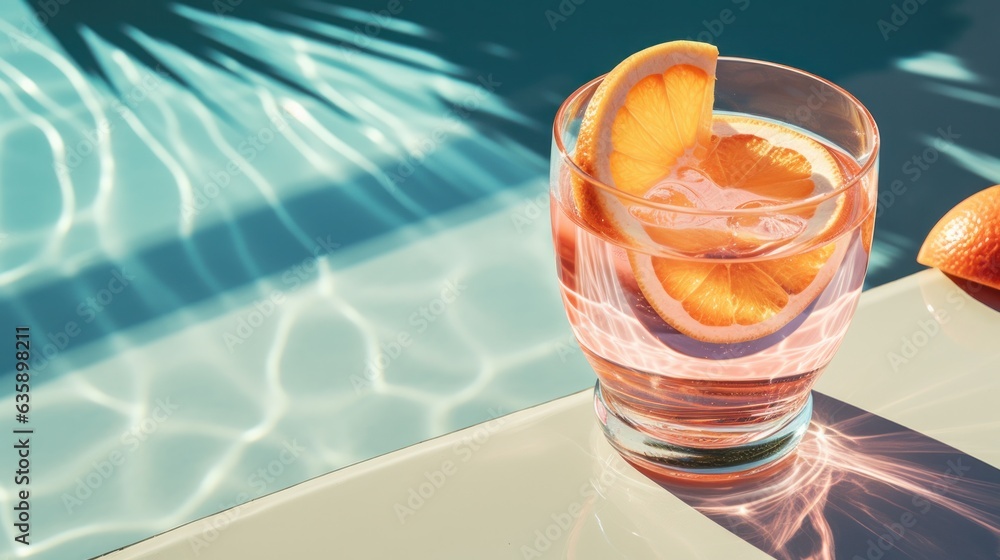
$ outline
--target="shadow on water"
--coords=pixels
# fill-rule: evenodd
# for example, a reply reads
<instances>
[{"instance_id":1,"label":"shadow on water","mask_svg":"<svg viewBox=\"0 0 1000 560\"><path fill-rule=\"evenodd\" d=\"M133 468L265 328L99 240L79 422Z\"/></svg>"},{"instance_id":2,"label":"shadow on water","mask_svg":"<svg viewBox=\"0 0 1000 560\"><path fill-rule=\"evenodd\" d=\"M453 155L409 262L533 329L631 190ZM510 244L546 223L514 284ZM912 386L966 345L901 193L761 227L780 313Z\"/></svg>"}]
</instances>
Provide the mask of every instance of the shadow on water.
<instances>
[{"instance_id":1,"label":"shadow on water","mask_svg":"<svg viewBox=\"0 0 1000 560\"><path fill-rule=\"evenodd\" d=\"M332 2L321 0L294 3L277 0L153 0L142 2L123 0L74 0L63 5L47 21L47 29L82 70L101 79L114 90L115 84L97 56L92 41L95 36L126 53L135 60L152 69L158 69L197 95L203 103L236 122L240 115L229 115L210 90L193 80L150 48L150 42L171 46L219 71L250 83L256 78L263 78L276 86L283 86L338 109L337 102L317 92L305 77L270 61L265 46L246 42L237 30L226 24L229 18L265 26L269 29L325 43L340 43L345 60L354 52L368 52L400 63L421 66L413 58L378 49L369 41L354 37L349 29L369 23L366 12L352 11ZM376 31L366 34L394 41L405 40L413 46L426 45L421 33L402 33L380 22ZM327 58L328 63L344 62Z\"/></svg>"},{"instance_id":2,"label":"shadow on water","mask_svg":"<svg viewBox=\"0 0 1000 560\"><path fill-rule=\"evenodd\" d=\"M893 2L858 0L840 2L808 3L786 0L758 4L757 0L716 0L707 3L609 2L534 1L488 2L484 0L459 6L443 3L369 0L287 2L280 0L110 0L72 0L47 22L49 31L83 70L108 79L82 31L89 30L148 66L163 65L165 71L211 104L212 96L157 57L137 35L174 46L221 70L243 78L254 73L322 100L302 77L270 63L265 52L248 52L234 46L234 32L223 24L228 17L315 40L415 63L395 50L380 49L372 39L383 39L410 49L434 51L462 67L495 73L505 80L508 99L534 122L548 124L559 101L580 84L608 70L628 55L654 43L683 37L716 43L723 54L763 59L796 66L835 80L866 71L885 69L896 59L945 47L968 26L968 17L957 12L958 1L921 2L917 13L894 15ZM531 133L520 140L540 154L548 154L548 135ZM392 22L414 22L426 31L415 33ZM238 63L240 70L219 61L222 55ZM23 0L36 9L34 0Z\"/></svg>"},{"instance_id":3,"label":"shadow on water","mask_svg":"<svg viewBox=\"0 0 1000 560\"><path fill-rule=\"evenodd\" d=\"M490 175L490 182L454 185L424 168L413 174L404 184L407 194L405 202L371 176L359 176L342 184L307 190L304 194L283 201L284 210L303 231L312 232L312 244L306 247L288 228L282 216L270 205L244 213L230 221L198 229L189 238L174 238L146 248L122 260L90 266L72 276L55 279L15 295L0 296L0 314L19 324L44 325L50 342L59 347L70 341L74 348L213 298L224 292L252 284L260 278L285 271L309 258L331 258L339 267L370 256L350 249L412 226L418 227L405 235L420 237L446 226L433 217L504 193L496 186L517 186L534 179L541 169L497 164L496 158L481 144L474 141L455 141L449 152ZM121 290L114 298L114 305L101 306L95 295L107 290L110 279L123 275L126 280L134 279L141 289ZM254 248L252 268L241 261L239 247L241 243ZM48 361L43 353L35 352L36 370L46 370ZM447 225L453 225L463 217L453 214ZM85 305L98 311L79 311Z\"/></svg>"},{"instance_id":4,"label":"shadow on water","mask_svg":"<svg viewBox=\"0 0 1000 560\"><path fill-rule=\"evenodd\" d=\"M767 553L781 559L807 558L889 560L899 558L926 559L964 558L969 560L995 558L1000 548L1000 470L941 442L822 394L816 393L813 423L791 463L760 479L714 488L660 482L662 486L722 526Z\"/></svg>"},{"instance_id":5,"label":"shadow on water","mask_svg":"<svg viewBox=\"0 0 1000 560\"><path fill-rule=\"evenodd\" d=\"M47 19L47 28L80 68L114 92L118 86L95 45L95 36L146 66L158 68L215 110L208 82L196 83L175 65L185 57L159 58L150 43L171 45L193 59L244 80L249 88L275 89L279 96L308 95L339 111L351 131L330 130L330 145L346 147L333 155L347 164L335 174L316 169L303 185L277 194L277 200L232 216L221 224L200 226L194 232L133 249L126 256L90 265L74 273L32 278L32 286L0 293L0 314L19 324L34 324L47 331L46 352L34 353L44 369L48 358L71 343L73 349L210 299L282 271L305 259L330 254L330 242L336 246L338 267L371 255L371 243L361 252L349 249L418 224L406 239L414 239L444 227L435 216L489 199L511 188L538 181L546 171L538 159L513 146L500 134L491 140L468 133L481 127L481 119L497 104L488 98L489 85L470 77L476 96L461 97L461 68L424 55L415 45L427 43L432 30L389 18L363 37L352 36L351 27L366 25L368 13L324 2L290 5L259 0L233 1L229 17L215 16L214 2L100 2L73 0ZM409 109L429 115L397 115L376 124L420 122L411 130L375 129L360 115L338 107L336 100L306 75L269 62L277 56L259 45L256 51L237 48L233 44L253 44L254 37L239 37L228 27L236 20L266 25L269 32L282 32L289 47L304 39L343 47L341 51L311 50L309 64L327 64L342 69L355 64L358 76L369 76L372 59L420 70L422 97L409 90L416 84L391 83L391 75L374 83L354 80L342 87L356 100L372 88L407 99ZM136 288L117 293L113 307L88 302L107 289L115 274L143 279ZM402 148L405 136L423 138L443 131L444 138L418 158ZM347 146L367 124L368 131L388 140L372 140L368 147ZM449 109L458 116L433 130L420 130L422 123L438 124ZM239 127L239 115L216 114ZM407 37L405 49L393 42ZM163 184L152 188L170 190L176 186ZM371 163L385 161L378 170Z\"/></svg>"},{"instance_id":6,"label":"shadow on water","mask_svg":"<svg viewBox=\"0 0 1000 560\"><path fill-rule=\"evenodd\" d=\"M892 16L891 1L799 2L795 1L721 0L694 3L643 1L615 2L598 1L574 2L522 0L502 3L480 2L457 9L442 2L416 6L406 14L441 31L450 57L459 64L475 68L485 67L510 80L515 93L509 96L519 110L540 122L548 122L560 101L582 83L609 70L632 53L659 42L684 38L715 43L723 55L763 59L797 67L837 81L859 73L887 69L895 59L945 47L968 26L969 19L955 11L956 1L925 2L920 8L919 17L912 17L899 32L888 31L890 40L885 40L876 23ZM461 45L499 44L512 55L493 61L481 50ZM548 136L538 135L523 140L540 153L548 153Z\"/></svg>"}]
</instances>

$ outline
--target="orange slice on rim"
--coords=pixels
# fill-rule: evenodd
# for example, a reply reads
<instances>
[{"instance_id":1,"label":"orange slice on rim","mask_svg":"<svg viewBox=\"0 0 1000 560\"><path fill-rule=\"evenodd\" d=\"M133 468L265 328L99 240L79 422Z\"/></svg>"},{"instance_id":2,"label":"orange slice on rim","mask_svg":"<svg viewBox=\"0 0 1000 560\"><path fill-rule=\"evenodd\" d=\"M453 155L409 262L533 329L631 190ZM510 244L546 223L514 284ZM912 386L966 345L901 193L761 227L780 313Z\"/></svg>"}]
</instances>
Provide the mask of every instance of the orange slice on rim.
<instances>
[{"instance_id":1,"label":"orange slice on rim","mask_svg":"<svg viewBox=\"0 0 1000 560\"><path fill-rule=\"evenodd\" d=\"M575 163L588 175L627 194L641 197L686 155L698 150L704 156L711 139L711 124L717 49L712 45L678 40L652 47L628 57L606 76L590 101L581 124L574 156ZM581 217L607 236L625 241L638 233L627 210L612 194L577 179L574 183L573 198ZM682 205L685 201L667 199L662 202Z\"/></svg>"},{"instance_id":2,"label":"orange slice on rim","mask_svg":"<svg viewBox=\"0 0 1000 560\"><path fill-rule=\"evenodd\" d=\"M573 183L573 198L581 218L603 234L626 245L662 246L682 258L665 258L628 250L632 271L643 295L667 323L692 338L712 342L741 342L772 334L802 312L824 289L836 271L847 247L829 242L845 226L847 197L832 196L806 210L783 208L791 203L831 192L845 182L840 165L827 148L810 137L786 127L753 118L712 114L717 48L708 44L679 41L655 46L631 56L607 75L590 101L580 129L574 161L583 171L614 190L600 187L578 178ZM793 256L746 262L725 262L726 257L751 257L797 239L815 240L814 248ZM771 207L779 207L771 214L725 213L729 210ZM637 197L654 204L637 203Z\"/></svg>"}]
</instances>

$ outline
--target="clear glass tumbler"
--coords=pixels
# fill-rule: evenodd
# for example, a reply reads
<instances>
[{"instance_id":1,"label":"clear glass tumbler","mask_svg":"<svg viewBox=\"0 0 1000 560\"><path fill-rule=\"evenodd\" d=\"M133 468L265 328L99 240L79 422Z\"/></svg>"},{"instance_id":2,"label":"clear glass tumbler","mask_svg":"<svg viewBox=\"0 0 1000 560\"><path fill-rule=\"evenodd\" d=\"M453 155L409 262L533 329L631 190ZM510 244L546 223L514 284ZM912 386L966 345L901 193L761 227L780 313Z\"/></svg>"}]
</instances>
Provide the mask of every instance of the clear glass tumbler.
<instances>
[{"instance_id":1,"label":"clear glass tumbler","mask_svg":"<svg viewBox=\"0 0 1000 560\"><path fill-rule=\"evenodd\" d=\"M812 138L829 151L845 180L823 194L780 204L761 204L726 210L671 205L631 195L588 175L575 163L574 154L580 123L602 77L579 88L562 104L555 119L551 171L552 224L562 296L576 338L597 374L594 408L610 442L629 461L660 474L693 478L743 477L772 465L792 451L805 432L811 416L811 388L839 347L859 299L871 247L877 191L878 132L872 116L857 99L833 83L797 69L754 60L721 57L717 62L714 115L748 117L781 125ZM685 315L692 298L702 298L696 306L734 306L732 298L714 301L712 289L694 286L703 278L726 277L728 288L750 301L774 288L752 282L763 270L782 287L767 328L743 325L700 324ZM611 234L586 216L574 191L582 188L612 202L630 220L650 234L641 241ZM733 241L747 238L758 240L750 249Z\"/></svg>"}]
</instances>

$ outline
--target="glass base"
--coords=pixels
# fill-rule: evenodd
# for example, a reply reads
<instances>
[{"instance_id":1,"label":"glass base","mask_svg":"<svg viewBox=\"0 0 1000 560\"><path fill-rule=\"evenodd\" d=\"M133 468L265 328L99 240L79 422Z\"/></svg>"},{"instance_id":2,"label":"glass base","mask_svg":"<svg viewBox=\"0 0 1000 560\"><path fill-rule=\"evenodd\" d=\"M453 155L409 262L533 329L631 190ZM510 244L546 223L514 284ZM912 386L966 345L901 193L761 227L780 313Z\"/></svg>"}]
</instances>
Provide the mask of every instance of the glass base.
<instances>
[{"instance_id":1,"label":"glass base","mask_svg":"<svg viewBox=\"0 0 1000 560\"><path fill-rule=\"evenodd\" d=\"M705 481L741 478L759 473L775 466L793 450L807 431L812 413L812 398L811 393L802 407L770 434L752 441L725 447L706 447L702 448L676 444L656 438L641 430L620 410L604 398L600 381L595 387L594 404L598 418L611 445L629 461L652 474L675 478L700 479Z\"/></svg>"}]
</instances>

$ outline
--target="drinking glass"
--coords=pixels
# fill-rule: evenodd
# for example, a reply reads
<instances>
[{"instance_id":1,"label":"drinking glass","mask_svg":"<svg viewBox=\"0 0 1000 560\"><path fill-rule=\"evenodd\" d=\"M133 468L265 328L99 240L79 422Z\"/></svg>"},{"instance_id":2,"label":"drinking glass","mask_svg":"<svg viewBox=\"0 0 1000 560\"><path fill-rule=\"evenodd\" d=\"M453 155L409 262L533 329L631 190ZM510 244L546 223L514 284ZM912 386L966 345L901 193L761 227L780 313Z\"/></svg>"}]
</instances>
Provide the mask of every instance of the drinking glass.
<instances>
[{"instance_id":1,"label":"drinking glass","mask_svg":"<svg viewBox=\"0 0 1000 560\"><path fill-rule=\"evenodd\" d=\"M555 117L551 167L551 218L562 298L576 338L597 375L594 405L609 442L631 463L659 474L688 478L726 479L751 475L777 463L792 451L807 429L812 411L811 387L839 348L860 297L871 245L876 201L879 136L873 117L857 99L834 83L797 69L755 60L719 57L716 76L714 114L749 117L778 124L813 138L828 151L843 174L843 182L818 195L786 203L721 210L665 204L637 197L591 177L574 162L574 151L582 118L603 76L582 86L565 100ZM663 318L642 288L643 272L655 269L669 275L672 267L714 266L735 278L753 268L792 270L806 259L824 259L814 291L792 295L782 327L748 340L745 335L721 342L685 334ZM617 235L584 213L577 192L585 188L619 205L626 217L651 234L644 238ZM706 248L711 239L741 239L749 236L760 241L749 251L724 242ZM710 327L725 338L726 327Z\"/></svg>"}]
</instances>

